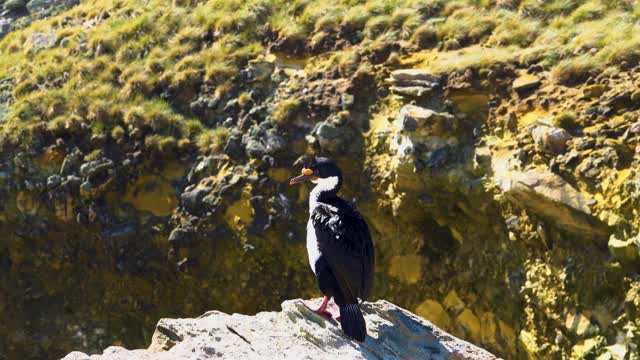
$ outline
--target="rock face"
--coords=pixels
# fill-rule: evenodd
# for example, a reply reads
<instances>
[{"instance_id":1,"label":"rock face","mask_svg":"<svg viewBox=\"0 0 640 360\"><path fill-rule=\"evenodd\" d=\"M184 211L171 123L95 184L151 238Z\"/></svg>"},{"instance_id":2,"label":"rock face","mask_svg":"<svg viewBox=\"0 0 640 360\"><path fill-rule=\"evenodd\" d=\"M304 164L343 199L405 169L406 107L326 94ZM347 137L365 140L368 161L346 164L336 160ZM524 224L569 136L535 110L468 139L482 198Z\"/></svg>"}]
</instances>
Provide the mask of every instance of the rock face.
<instances>
[{"instance_id":1,"label":"rock face","mask_svg":"<svg viewBox=\"0 0 640 360\"><path fill-rule=\"evenodd\" d=\"M402 69L391 72L391 77L386 80L390 85L390 90L394 93L411 98L420 98L424 96L432 94L436 90L440 88L440 77L431 73L430 71L423 69Z\"/></svg>"},{"instance_id":2,"label":"rock face","mask_svg":"<svg viewBox=\"0 0 640 360\"><path fill-rule=\"evenodd\" d=\"M314 313L300 299L283 302L281 312L264 312L251 316L236 314L230 315L217 311L210 311L197 318L189 319L162 319L158 322L150 347L145 350L128 350L121 347L109 347L100 355L89 356L80 352L72 352L62 360L126 360L213 359L410 359L437 360L486 360L497 359L494 355L465 341L456 338L416 315L383 300L372 303L362 303L362 309L367 323L369 335L364 343L358 343L345 338L338 324L333 320L328 320ZM316 298L318 305L321 300Z\"/></svg>"},{"instance_id":3,"label":"rock face","mask_svg":"<svg viewBox=\"0 0 640 360\"><path fill-rule=\"evenodd\" d=\"M23 20L31 21L49 16L53 13L79 4L79 0L4 0L0 2L0 39L7 35L14 27L14 23L18 23L18 20L25 21ZM44 47L52 47L55 40L55 33L51 36L48 34L41 34L32 40L34 43L34 47L38 50Z\"/></svg>"},{"instance_id":4,"label":"rock face","mask_svg":"<svg viewBox=\"0 0 640 360\"><path fill-rule=\"evenodd\" d=\"M589 238L605 238L609 232L605 224L591 215L591 211L588 205L590 200L581 193L573 188L559 176L548 171L531 169L525 172L514 171L498 176L497 180L502 191L516 202L530 209L534 212L553 221L567 231Z\"/></svg>"}]
</instances>

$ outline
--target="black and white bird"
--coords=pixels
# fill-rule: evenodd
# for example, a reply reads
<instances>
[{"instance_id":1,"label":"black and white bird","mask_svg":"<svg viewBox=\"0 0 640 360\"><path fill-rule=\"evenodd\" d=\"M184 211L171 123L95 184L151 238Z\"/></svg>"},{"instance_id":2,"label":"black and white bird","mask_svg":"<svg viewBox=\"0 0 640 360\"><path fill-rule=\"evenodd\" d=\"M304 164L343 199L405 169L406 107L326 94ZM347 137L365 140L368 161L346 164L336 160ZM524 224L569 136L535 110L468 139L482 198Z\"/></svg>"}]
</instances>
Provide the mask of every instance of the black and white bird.
<instances>
[{"instance_id":1,"label":"black and white bird","mask_svg":"<svg viewBox=\"0 0 640 360\"><path fill-rule=\"evenodd\" d=\"M315 186L309 196L309 219L307 225L307 249L311 268L317 278L319 287L324 296L322 304L315 312L325 316L332 316L326 309L332 296L340 311L340 315L338 319L345 334L358 341L363 342L366 336L366 324L357 299L366 300L371 292L373 284L374 258L374 249L372 239L367 224L354 205L338 196L343 180L341 172L335 163L325 158L315 158L306 163L300 175L290 180L291 185L310 180Z\"/></svg>"}]
</instances>

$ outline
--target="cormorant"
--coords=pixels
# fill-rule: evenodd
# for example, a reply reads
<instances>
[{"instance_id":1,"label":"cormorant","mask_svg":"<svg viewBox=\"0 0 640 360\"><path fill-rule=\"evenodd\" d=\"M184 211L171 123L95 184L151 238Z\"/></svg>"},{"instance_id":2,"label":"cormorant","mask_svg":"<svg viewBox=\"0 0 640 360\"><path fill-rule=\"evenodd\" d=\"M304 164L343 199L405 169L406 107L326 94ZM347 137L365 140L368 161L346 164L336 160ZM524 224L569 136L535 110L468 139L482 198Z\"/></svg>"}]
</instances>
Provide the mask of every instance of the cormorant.
<instances>
[{"instance_id":1,"label":"cormorant","mask_svg":"<svg viewBox=\"0 0 640 360\"><path fill-rule=\"evenodd\" d=\"M290 180L290 186L308 180L316 184L309 196L309 219L307 225L307 248L310 265L317 279L319 287L324 296L322 304L315 312L325 316L332 316L326 309L329 301L332 296L340 311L340 315L337 319L346 335L360 342L364 341L366 336L366 324L358 303L358 298L366 300L370 294L373 285L374 253L373 243L367 224L355 206L337 195L343 181L341 171L335 163L325 157L308 160L303 168L300 175Z\"/></svg>"}]
</instances>

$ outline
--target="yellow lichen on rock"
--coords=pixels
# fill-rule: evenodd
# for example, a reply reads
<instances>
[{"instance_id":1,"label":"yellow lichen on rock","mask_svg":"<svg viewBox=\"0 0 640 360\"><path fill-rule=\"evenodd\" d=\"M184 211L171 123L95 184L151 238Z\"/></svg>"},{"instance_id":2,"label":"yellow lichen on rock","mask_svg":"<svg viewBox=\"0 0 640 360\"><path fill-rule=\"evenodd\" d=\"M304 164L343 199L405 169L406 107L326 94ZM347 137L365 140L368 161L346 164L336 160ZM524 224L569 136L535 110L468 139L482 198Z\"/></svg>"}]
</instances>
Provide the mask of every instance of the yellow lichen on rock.
<instances>
[{"instance_id":1,"label":"yellow lichen on rock","mask_svg":"<svg viewBox=\"0 0 640 360\"><path fill-rule=\"evenodd\" d=\"M457 325L461 327L465 335L465 338L477 342L481 341L483 333L482 332L482 326L479 318L469 309L464 309L458 316L455 321Z\"/></svg>"},{"instance_id":2,"label":"yellow lichen on rock","mask_svg":"<svg viewBox=\"0 0 640 360\"><path fill-rule=\"evenodd\" d=\"M175 190L170 181L159 177L155 175L142 175L133 184L128 187L122 201L129 203L138 209L150 212L157 216L163 216L170 215L177 205L178 202Z\"/></svg>"},{"instance_id":3,"label":"yellow lichen on rock","mask_svg":"<svg viewBox=\"0 0 640 360\"><path fill-rule=\"evenodd\" d=\"M465 303L460 299L455 289L452 289L446 296L444 300L444 304L447 309L452 312L457 313L461 311L465 307Z\"/></svg>"},{"instance_id":4,"label":"yellow lichen on rock","mask_svg":"<svg viewBox=\"0 0 640 360\"><path fill-rule=\"evenodd\" d=\"M16 205L18 209L21 213L29 215L33 215L37 212L39 207L39 203L32 193L25 191L19 191L16 196Z\"/></svg>"},{"instance_id":5,"label":"yellow lichen on rock","mask_svg":"<svg viewBox=\"0 0 640 360\"><path fill-rule=\"evenodd\" d=\"M581 337L585 335L591 326L591 322L589 318L580 312L569 312L566 316L564 325L566 329L574 333L578 336Z\"/></svg>"},{"instance_id":6,"label":"yellow lichen on rock","mask_svg":"<svg viewBox=\"0 0 640 360\"><path fill-rule=\"evenodd\" d=\"M59 171L61 165L64 159L65 155L64 151L56 147L50 147L45 150L39 158L38 157L37 165L43 169L55 172Z\"/></svg>"},{"instance_id":7,"label":"yellow lichen on rock","mask_svg":"<svg viewBox=\"0 0 640 360\"><path fill-rule=\"evenodd\" d=\"M391 258L388 271L388 274L408 284L415 284L420 280L422 273L422 257L415 255L396 255Z\"/></svg>"},{"instance_id":8,"label":"yellow lichen on rock","mask_svg":"<svg viewBox=\"0 0 640 360\"><path fill-rule=\"evenodd\" d=\"M296 175L291 169L287 168L269 168L267 171L268 176L272 179L278 182L286 183L291 178Z\"/></svg>"},{"instance_id":9,"label":"yellow lichen on rock","mask_svg":"<svg viewBox=\"0 0 640 360\"><path fill-rule=\"evenodd\" d=\"M138 209L149 212L157 216L166 216L171 214L178 204L178 200L175 188L173 182L185 174L185 165L171 162L160 173L143 175L137 178L135 182L127 187L127 190L121 201L129 203Z\"/></svg>"},{"instance_id":10,"label":"yellow lichen on rock","mask_svg":"<svg viewBox=\"0 0 640 360\"><path fill-rule=\"evenodd\" d=\"M252 189L249 185L242 189L242 193L240 199L228 206L224 215L224 219L227 225L238 233L243 234L247 227L252 223L255 211L251 205L251 193Z\"/></svg>"},{"instance_id":11,"label":"yellow lichen on rock","mask_svg":"<svg viewBox=\"0 0 640 360\"><path fill-rule=\"evenodd\" d=\"M62 221L66 222L70 222L73 220L73 216L74 198L68 193L63 199L59 199L54 202L54 211L57 218Z\"/></svg>"},{"instance_id":12,"label":"yellow lichen on rock","mask_svg":"<svg viewBox=\"0 0 640 360\"><path fill-rule=\"evenodd\" d=\"M447 312L441 304L435 300L427 299L415 308L415 313L427 319L433 323L437 326L444 329L450 329L451 325L451 319Z\"/></svg>"},{"instance_id":13,"label":"yellow lichen on rock","mask_svg":"<svg viewBox=\"0 0 640 360\"><path fill-rule=\"evenodd\" d=\"M478 316L480 321L481 329L481 342L484 344L489 344L493 346L497 345L496 335L497 331L497 327L495 319L495 315L491 312L479 312Z\"/></svg>"},{"instance_id":14,"label":"yellow lichen on rock","mask_svg":"<svg viewBox=\"0 0 640 360\"><path fill-rule=\"evenodd\" d=\"M498 320L498 326L500 335L502 342L505 346L507 351L510 353L515 353L516 341L516 335L514 329L502 320Z\"/></svg>"},{"instance_id":15,"label":"yellow lichen on rock","mask_svg":"<svg viewBox=\"0 0 640 360\"><path fill-rule=\"evenodd\" d=\"M532 360L534 359L538 359L539 350L539 346L536 339L535 335L530 332L525 330L521 330L518 339L520 344L524 350L528 358Z\"/></svg>"}]
</instances>

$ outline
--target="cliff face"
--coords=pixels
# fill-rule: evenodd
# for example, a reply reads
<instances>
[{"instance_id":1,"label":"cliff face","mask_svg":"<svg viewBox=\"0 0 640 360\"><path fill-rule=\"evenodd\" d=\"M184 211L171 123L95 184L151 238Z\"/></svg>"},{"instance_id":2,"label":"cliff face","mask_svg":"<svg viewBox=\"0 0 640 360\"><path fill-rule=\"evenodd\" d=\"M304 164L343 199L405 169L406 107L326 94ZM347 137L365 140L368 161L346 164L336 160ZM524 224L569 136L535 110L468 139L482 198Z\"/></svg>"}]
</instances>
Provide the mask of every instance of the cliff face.
<instances>
[{"instance_id":1,"label":"cliff face","mask_svg":"<svg viewBox=\"0 0 640 360\"><path fill-rule=\"evenodd\" d=\"M296 161L305 154L333 157L345 172L344 197L354 200L370 225L377 251L374 299L383 298L416 312L453 334L507 358L634 358L640 341L639 222L638 211L640 123L640 79L637 4L626 1L497 1L479 5L473 1L414 1L294 2L274 0L230 1L88 0L66 11L10 32L0 43L0 302L0 358L43 358L80 348L93 353L113 343L137 348L151 342L153 325L163 316L188 317L212 308L227 312L253 313L277 308L283 299L319 295L307 263L304 241L308 187L289 188L288 179L299 171Z\"/></svg>"},{"instance_id":2,"label":"cliff face","mask_svg":"<svg viewBox=\"0 0 640 360\"><path fill-rule=\"evenodd\" d=\"M195 319L163 319L158 322L149 348L145 350L127 350L121 347L109 347L99 355L89 356L79 352L71 352L62 360L169 359L366 359L489 360L498 358L488 352L454 337L438 328L431 323L405 310L385 301L363 303L362 310L368 325L369 335L363 344L346 339L335 321L321 317L309 310L301 299L283 302L281 312L264 312L251 316L235 314L231 315L212 310ZM317 299L317 306L322 301Z\"/></svg>"}]
</instances>

